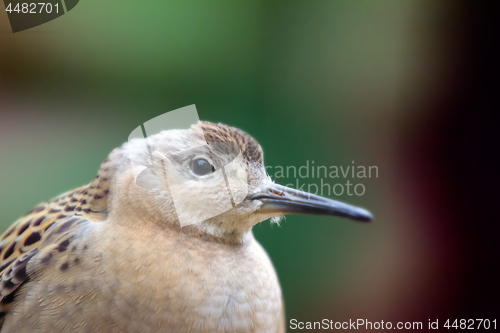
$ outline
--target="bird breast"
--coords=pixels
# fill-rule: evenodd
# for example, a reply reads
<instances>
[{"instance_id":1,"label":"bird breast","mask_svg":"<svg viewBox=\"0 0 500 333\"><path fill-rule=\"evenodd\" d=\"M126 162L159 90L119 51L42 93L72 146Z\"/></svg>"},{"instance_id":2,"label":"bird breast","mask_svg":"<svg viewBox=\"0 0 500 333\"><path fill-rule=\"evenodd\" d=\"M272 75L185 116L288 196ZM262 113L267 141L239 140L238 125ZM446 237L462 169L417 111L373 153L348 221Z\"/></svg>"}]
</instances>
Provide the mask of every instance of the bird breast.
<instances>
[{"instance_id":1,"label":"bird breast","mask_svg":"<svg viewBox=\"0 0 500 333\"><path fill-rule=\"evenodd\" d=\"M123 234L120 238L120 246L111 243L111 237L106 237L108 250L99 251L108 255L102 257L103 265L107 265L106 274L115 276L114 281L109 279L110 287L113 291L116 310L124 318L136 318L141 321L148 317L148 323L157 323L158 327L168 327L176 331L182 331L188 321L195 331L276 331L281 319L282 303L281 291L276 274L269 258L258 242L251 236L244 244L236 245L222 244L178 232L163 230L163 232L136 232L128 245L123 240L129 237Z\"/></svg>"},{"instance_id":2,"label":"bird breast","mask_svg":"<svg viewBox=\"0 0 500 333\"><path fill-rule=\"evenodd\" d=\"M19 299L23 299L18 306L18 318L29 329L26 319L36 314L38 320L32 324L40 331L105 332L214 332L240 331L251 332L277 332L282 324L282 295L275 271L265 251L251 235L244 244L238 245L223 244L184 234L177 231L159 230L133 231L115 226L112 231L107 229L107 223L103 223L81 239L78 248L85 249L79 256L79 263L64 270L47 270L28 285Z\"/></svg>"}]
</instances>

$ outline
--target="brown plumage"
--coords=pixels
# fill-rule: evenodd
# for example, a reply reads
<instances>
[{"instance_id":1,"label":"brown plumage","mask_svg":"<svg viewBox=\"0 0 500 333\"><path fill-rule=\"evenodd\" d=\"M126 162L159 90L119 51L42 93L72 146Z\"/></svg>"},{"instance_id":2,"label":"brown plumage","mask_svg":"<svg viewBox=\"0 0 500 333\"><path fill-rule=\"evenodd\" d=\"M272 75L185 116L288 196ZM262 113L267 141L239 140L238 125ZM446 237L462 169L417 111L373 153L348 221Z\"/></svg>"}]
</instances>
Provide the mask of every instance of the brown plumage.
<instances>
[{"instance_id":1,"label":"brown plumage","mask_svg":"<svg viewBox=\"0 0 500 333\"><path fill-rule=\"evenodd\" d=\"M115 149L102 164L95 179L88 184L39 205L18 220L2 235L0 243L0 332L284 332L284 312L280 287L273 267L266 253L253 237L250 227L267 218L289 213L284 207L281 212L266 206L266 196L276 201L276 189L270 192L269 186L274 186L264 171L262 149L256 141L243 131L223 125L204 122L187 130L166 131L147 139L159 156L179 155L189 161L193 156L181 153L199 145L200 136L209 146L216 142L230 142L240 148L243 158L235 172L243 170L248 174L248 191L243 200L228 211L200 222L180 227L170 187L148 189L138 186L131 171L130 160L137 150L133 142ZM202 207L208 193L203 189L217 181L217 171L200 177L186 168L184 162L176 160L175 169L188 189L183 200ZM171 178L165 179L159 163L153 162L151 175L146 180L173 183ZM206 160L224 160L226 152L214 149ZM226 170L225 179L231 181L234 173ZM284 199L289 194L284 192L278 195Z\"/></svg>"}]
</instances>

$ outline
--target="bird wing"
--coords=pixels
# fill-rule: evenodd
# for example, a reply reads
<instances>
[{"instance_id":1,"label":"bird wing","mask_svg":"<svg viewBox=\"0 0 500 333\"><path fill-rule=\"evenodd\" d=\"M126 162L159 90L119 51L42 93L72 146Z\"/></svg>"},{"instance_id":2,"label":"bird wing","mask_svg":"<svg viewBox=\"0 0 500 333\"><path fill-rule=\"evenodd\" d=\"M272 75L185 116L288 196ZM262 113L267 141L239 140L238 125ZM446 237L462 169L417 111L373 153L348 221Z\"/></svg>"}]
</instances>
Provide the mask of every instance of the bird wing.
<instances>
[{"instance_id":1,"label":"bird wing","mask_svg":"<svg viewBox=\"0 0 500 333\"><path fill-rule=\"evenodd\" d=\"M97 211L91 209L99 202L91 202L89 195L90 191L95 198L95 191L91 191L92 183L72 191L68 192L48 202L40 204L15 222L11 226L0 238L0 330L3 324L4 317L8 312L11 304L15 298L17 292L22 285L28 282L29 278L27 268L29 261L39 258L43 260L44 256L51 256L53 251L63 252L70 243L79 227L83 223L103 222L107 214L107 210Z\"/></svg>"},{"instance_id":2,"label":"bird wing","mask_svg":"<svg viewBox=\"0 0 500 333\"><path fill-rule=\"evenodd\" d=\"M27 271L28 264L33 260L43 260L44 255L49 256L55 251L64 252L67 247L83 224L92 224L96 222L101 222L107 218L108 210L108 196L112 178L123 153L123 148L116 148L103 162L96 176L90 183L63 194L47 202L41 203L15 222L0 237L0 331L3 325L4 317L21 286L29 280L29 275Z\"/></svg>"}]
</instances>

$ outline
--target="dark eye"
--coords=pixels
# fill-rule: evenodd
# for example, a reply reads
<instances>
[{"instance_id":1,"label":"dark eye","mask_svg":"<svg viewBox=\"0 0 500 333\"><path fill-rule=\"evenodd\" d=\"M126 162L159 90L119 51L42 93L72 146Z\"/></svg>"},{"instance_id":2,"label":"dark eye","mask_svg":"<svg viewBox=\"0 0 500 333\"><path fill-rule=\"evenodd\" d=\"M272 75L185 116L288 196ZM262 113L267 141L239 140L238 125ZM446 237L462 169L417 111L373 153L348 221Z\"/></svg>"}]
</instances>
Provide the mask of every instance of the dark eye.
<instances>
[{"instance_id":1,"label":"dark eye","mask_svg":"<svg viewBox=\"0 0 500 333\"><path fill-rule=\"evenodd\" d=\"M191 166L193 173L199 176L207 175L208 174L215 171L215 170L213 166L210 162L203 158L197 158L192 161Z\"/></svg>"}]
</instances>

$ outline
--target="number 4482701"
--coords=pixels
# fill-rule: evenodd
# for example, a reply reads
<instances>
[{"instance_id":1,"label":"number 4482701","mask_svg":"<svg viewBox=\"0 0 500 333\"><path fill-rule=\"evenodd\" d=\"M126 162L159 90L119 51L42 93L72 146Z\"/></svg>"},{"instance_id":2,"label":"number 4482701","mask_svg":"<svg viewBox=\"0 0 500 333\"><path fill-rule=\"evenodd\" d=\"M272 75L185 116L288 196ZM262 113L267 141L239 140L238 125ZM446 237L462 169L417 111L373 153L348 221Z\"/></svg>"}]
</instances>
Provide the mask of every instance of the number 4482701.
<instances>
[{"instance_id":1,"label":"number 4482701","mask_svg":"<svg viewBox=\"0 0 500 333\"><path fill-rule=\"evenodd\" d=\"M33 14L42 13L46 13L50 14L55 8L55 12L58 13L58 6L57 2L54 6L50 3L17 3L14 8L12 8L12 4L10 2L8 6L7 5L6 11L10 13L14 12L19 13L29 13Z\"/></svg>"},{"instance_id":2,"label":"number 4482701","mask_svg":"<svg viewBox=\"0 0 500 333\"><path fill-rule=\"evenodd\" d=\"M459 320L457 319L451 323L449 319L448 319L443 326L448 329L491 329L496 329L496 320L482 319L461 319Z\"/></svg>"}]
</instances>

